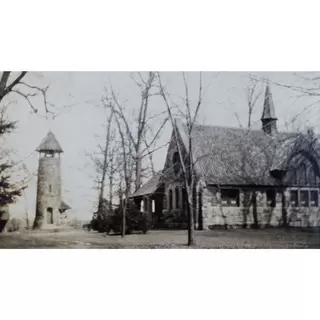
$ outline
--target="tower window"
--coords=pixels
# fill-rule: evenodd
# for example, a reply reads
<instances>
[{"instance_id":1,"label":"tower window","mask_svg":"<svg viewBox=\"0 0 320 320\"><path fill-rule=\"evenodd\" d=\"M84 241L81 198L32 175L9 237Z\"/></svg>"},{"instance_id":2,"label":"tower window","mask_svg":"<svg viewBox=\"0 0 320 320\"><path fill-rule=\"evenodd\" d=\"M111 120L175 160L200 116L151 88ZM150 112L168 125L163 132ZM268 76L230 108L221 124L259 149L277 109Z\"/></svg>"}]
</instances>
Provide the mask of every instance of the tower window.
<instances>
[{"instance_id":1,"label":"tower window","mask_svg":"<svg viewBox=\"0 0 320 320\"><path fill-rule=\"evenodd\" d=\"M49 192L52 192L52 185L50 183L49 188Z\"/></svg>"}]
</instances>

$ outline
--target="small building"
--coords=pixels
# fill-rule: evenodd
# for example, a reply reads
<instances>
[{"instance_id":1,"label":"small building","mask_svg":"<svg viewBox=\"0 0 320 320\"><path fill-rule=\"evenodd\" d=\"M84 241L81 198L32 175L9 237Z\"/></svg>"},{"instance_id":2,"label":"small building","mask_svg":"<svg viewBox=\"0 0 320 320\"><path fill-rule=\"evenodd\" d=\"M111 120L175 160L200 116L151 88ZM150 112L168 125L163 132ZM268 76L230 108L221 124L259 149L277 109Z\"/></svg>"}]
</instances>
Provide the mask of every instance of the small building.
<instances>
[{"instance_id":1,"label":"small building","mask_svg":"<svg viewBox=\"0 0 320 320\"><path fill-rule=\"evenodd\" d=\"M191 135L193 163L196 183L192 191L195 225L197 229L205 229L216 227L254 226L259 227L287 224L293 226L320 226L319 192L320 180L320 144L318 138L311 133L303 134L296 132L279 132L277 128L277 121L274 104L269 86L266 87L261 123L261 130L254 130L216 126L194 125ZM162 221L167 221L167 227L187 228L187 201L183 173L176 140L172 133L164 167L160 175L135 192L132 196L138 204L141 199L146 199L146 207L150 212L150 199L156 196L163 200L156 203L155 211L159 213ZM184 123L177 119L175 124L179 142L186 167L190 165L189 149L187 129Z\"/></svg>"},{"instance_id":2,"label":"small building","mask_svg":"<svg viewBox=\"0 0 320 320\"><path fill-rule=\"evenodd\" d=\"M161 181L162 176L162 172L158 172L145 184L129 197L134 200L135 204L141 212L147 213L150 217L150 219L155 225L159 225L162 214L163 201L164 191Z\"/></svg>"},{"instance_id":3,"label":"small building","mask_svg":"<svg viewBox=\"0 0 320 320\"><path fill-rule=\"evenodd\" d=\"M36 150L39 154L39 160L38 175L37 188L36 211L36 215L33 227L37 229L40 228L48 228L61 225L65 225L67 221L66 211L71 208L62 199L61 186L61 176L60 167L61 155L63 151L53 132L49 132Z\"/></svg>"}]
</instances>

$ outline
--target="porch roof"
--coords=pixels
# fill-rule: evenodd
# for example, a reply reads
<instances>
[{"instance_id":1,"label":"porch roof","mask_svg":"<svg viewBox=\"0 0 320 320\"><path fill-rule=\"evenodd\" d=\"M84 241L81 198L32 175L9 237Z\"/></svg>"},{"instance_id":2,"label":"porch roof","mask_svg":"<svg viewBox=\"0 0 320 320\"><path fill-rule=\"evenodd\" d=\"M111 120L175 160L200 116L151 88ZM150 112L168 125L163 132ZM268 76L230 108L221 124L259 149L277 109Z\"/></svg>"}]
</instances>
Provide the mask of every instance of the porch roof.
<instances>
[{"instance_id":1,"label":"porch roof","mask_svg":"<svg viewBox=\"0 0 320 320\"><path fill-rule=\"evenodd\" d=\"M155 193L158 188L159 188L160 184L161 172L158 172L146 183L142 186L135 192L128 197L132 198L147 195Z\"/></svg>"}]
</instances>

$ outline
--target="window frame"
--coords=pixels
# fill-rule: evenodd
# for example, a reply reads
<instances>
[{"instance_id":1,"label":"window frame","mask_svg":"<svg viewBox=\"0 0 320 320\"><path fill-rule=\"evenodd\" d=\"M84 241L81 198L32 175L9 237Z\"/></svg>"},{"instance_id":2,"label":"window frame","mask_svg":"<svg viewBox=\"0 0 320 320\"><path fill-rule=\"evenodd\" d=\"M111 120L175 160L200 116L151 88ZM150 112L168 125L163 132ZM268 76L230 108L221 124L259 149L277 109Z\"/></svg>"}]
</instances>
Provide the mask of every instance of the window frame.
<instances>
[{"instance_id":1,"label":"window frame","mask_svg":"<svg viewBox=\"0 0 320 320\"><path fill-rule=\"evenodd\" d=\"M236 188L221 188L220 191L220 197L221 205L225 207L239 207L240 205L240 190ZM236 192L236 196L234 197L230 197L229 195L227 198L225 194L223 197L223 192L231 192L229 191L234 191Z\"/></svg>"},{"instance_id":2,"label":"window frame","mask_svg":"<svg viewBox=\"0 0 320 320\"><path fill-rule=\"evenodd\" d=\"M303 188L290 188L290 205L295 208L315 208L320 207L319 198L319 192L320 192L319 188L311 188L305 187ZM301 192L307 192L308 195L307 202L308 205L301 205ZM291 193L293 192L297 192L297 201L296 205L293 205L291 197ZM317 195L316 200L316 205L312 205L311 197L311 193L314 193L315 191Z\"/></svg>"},{"instance_id":3,"label":"window frame","mask_svg":"<svg viewBox=\"0 0 320 320\"><path fill-rule=\"evenodd\" d=\"M310 194L309 190L305 190L305 189L299 191L300 193L300 198L299 196L300 204L299 202L300 206L301 207L309 207L310 201ZM301 195L306 195L306 197L305 197Z\"/></svg>"}]
</instances>

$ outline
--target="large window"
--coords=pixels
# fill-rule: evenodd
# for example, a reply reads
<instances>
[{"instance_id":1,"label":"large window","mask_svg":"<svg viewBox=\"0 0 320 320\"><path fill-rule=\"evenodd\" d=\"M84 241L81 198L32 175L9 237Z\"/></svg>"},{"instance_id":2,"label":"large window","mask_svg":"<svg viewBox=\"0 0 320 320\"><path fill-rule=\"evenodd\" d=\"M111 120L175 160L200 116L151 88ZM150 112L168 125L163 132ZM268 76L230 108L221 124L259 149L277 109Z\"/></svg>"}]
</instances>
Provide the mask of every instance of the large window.
<instances>
[{"instance_id":1,"label":"large window","mask_svg":"<svg viewBox=\"0 0 320 320\"><path fill-rule=\"evenodd\" d=\"M312 164L310 164L307 170L308 182L308 184L312 186L316 186L317 184L316 174L315 174Z\"/></svg>"},{"instance_id":2,"label":"large window","mask_svg":"<svg viewBox=\"0 0 320 320\"><path fill-rule=\"evenodd\" d=\"M295 189L290 191L290 198L291 206L296 207L318 207L319 205L319 190L317 189L304 189L298 190L300 189Z\"/></svg>"},{"instance_id":3,"label":"large window","mask_svg":"<svg viewBox=\"0 0 320 320\"><path fill-rule=\"evenodd\" d=\"M239 206L239 190L237 189L221 189L221 201L222 205L227 206Z\"/></svg>"},{"instance_id":4,"label":"large window","mask_svg":"<svg viewBox=\"0 0 320 320\"><path fill-rule=\"evenodd\" d=\"M303 186L308 184L307 177L307 169L305 164L303 162L299 167L297 171L297 181L298 185Z\"/></svg>"},{"instance_id":5,"label":"large window","mask_svg":"<svg viewBox=\"0 0 320 320\"><path fill-rule=\"evenodd\" d=\"M307 165L305 163L301 163L297 168L291 167L288 172L288 174L289 184L293 185L297 185L302 187L305 186L313 186L313 187L317 185L317 179L312 162Z\"/></svg>"}]
</instances>

